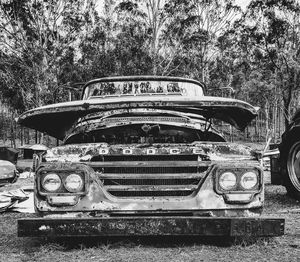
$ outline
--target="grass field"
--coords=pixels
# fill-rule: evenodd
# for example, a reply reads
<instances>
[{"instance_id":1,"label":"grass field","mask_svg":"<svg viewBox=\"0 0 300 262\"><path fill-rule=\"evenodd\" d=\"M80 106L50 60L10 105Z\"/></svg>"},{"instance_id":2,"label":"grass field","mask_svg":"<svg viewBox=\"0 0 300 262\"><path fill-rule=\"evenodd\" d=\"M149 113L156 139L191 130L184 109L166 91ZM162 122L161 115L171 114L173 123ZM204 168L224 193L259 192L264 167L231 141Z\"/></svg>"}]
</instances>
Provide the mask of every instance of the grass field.
<instances>
[{"instance_id":1,"label":"grass field","mask_svg":"<svg viewBox=\"0 0 300 262\"><path fill-rule=\"evenodd\" d=\"M78 239L74 238L65 240L51 239L27 238L17 238L17 219L34 215L14 213L0 213L0 261L10 262L15 261L119 261L224 261L300 261L300 203L286 196L284 187L267 185L266 188L266 195L264 215L266 216L281 217L286 219L286 227L284 236L271 238L235 239L205 238L207 239L174 237L170 238L127 238L101 239L97 238L83 239Z\"/></svg>"}]
</instances>

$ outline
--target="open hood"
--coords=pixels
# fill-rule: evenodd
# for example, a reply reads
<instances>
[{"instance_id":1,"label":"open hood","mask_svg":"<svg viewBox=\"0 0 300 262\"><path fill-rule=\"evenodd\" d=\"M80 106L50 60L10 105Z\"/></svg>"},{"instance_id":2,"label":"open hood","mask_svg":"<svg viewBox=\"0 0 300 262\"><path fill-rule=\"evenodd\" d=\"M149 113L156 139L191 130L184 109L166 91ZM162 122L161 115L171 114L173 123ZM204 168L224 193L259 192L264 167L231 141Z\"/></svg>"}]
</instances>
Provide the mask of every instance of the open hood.
<instances>
[{"instance_id":1,"label":"open hood","mask_svg":"<svg viewBox=\"0 0 300 262\"><path fill-rule=\"evenodd\" d=\"M257 115L258 109L245 102L239 100L226 98L204 96L195 98L178 96L172 96L156 95L154 96L137 96L115 97L95 98L87 100L74 101L49 105L30 110L22 114L18 119L18 123L22 125L48 134L54 137L62 140L70 128L76 123L78 119L95 112L105 112L118 109L126 109L143 108L162 109L176 112L180 112L190 114L196 114L207 119L216 119L224 121L230 124L240 130L243 130Z\"/></svg>"}]
</instances>

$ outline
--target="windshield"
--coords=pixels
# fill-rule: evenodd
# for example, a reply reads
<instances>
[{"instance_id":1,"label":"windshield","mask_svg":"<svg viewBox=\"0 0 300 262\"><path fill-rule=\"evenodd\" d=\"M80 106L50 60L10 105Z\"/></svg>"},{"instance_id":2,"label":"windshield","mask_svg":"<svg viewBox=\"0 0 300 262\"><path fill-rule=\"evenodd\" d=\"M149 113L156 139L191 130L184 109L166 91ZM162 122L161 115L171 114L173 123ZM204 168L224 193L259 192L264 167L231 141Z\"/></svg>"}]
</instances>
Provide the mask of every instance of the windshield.
<instances>
[{"instance_id":1,"label":"windshield","mask_svg":"<svg viewBox=\"0 0 300 262\"><path fill-rule=\"evenodd\" d=\"M134 80L132 81L109 81L92 83L85 88L83 99L88 99L94 97L102 96L121 95L133 95L156 94L175 94L195 97L199 96L203 96L203 91L200 85L188 82L172 81L160 80L144 81Z\"/></svg>"}]
</instances>

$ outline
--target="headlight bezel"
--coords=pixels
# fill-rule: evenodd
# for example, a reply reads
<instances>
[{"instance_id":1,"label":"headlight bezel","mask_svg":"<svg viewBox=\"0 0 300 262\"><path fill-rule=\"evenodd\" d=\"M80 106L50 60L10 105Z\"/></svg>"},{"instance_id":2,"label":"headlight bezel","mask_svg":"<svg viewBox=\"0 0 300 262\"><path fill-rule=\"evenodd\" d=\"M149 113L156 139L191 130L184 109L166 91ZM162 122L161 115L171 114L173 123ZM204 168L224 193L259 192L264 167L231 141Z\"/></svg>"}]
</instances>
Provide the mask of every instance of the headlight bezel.
<instances>
[{"instance_id":1,"label":"headlight bezel","mask_svg":"<svg viewBox=\"0 0 300 262\"><path fill-rule=\"evenodd\" d=\"M87 190L88 181L88 177L85 171L81 170L40 170L40 172L38 172L37 179L37 183L38 191L40 195L71 195L69 194L76 195L81 195L86 194ZM45 177L51 173L55 173L60 177L61 181L61 186L55 191L48 191L44 188L42 184ZM65 187L67 177L71 175L75 174L81 177L83 184L80 190L78 191L70 191Z\"/></svg>"},{"instance_id":2,"label":"headlight bezel","mask_svg":"<svg viewBox=\"0 0 300 262\"><path fill-rule=\"evenodd\" d=\"M262 173L261 169L257 167L247 168L236 168L224 167L220 167L216 169L215 176L215 190L218 194L231 193L256 193L261 192L262 188ZM229 172L234 173L237 179L235 186L229 189L225 189L221 187L220 182L220 178L222 174L226 173ZM255 185L252 187L248 189L243 187L241 183L241 180L244 175L249 172L254 173L255 173L257 177L257 181Z\"/></svg>"}]
</instances>

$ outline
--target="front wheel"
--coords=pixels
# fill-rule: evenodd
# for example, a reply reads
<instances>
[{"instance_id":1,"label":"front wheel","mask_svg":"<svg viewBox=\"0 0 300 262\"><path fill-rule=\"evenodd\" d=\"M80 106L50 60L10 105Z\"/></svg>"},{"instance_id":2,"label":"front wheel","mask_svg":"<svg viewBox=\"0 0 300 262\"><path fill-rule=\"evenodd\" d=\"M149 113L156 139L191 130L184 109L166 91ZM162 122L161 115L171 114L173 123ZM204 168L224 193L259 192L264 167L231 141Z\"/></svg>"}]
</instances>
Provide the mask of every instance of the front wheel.
<instances>
[{"instance_id":1,"label":"front wheel","mask_svg":"<svg viewBox=\"0 0 300 262\"><path fill-rule=\"evenodd\" d=\"M300 141L296 141L296 142L292 144L287 154L285 163L284 164L284 178L285 186L289 195L294 198L300 200Z\"/></svg>"}]
</instances>

